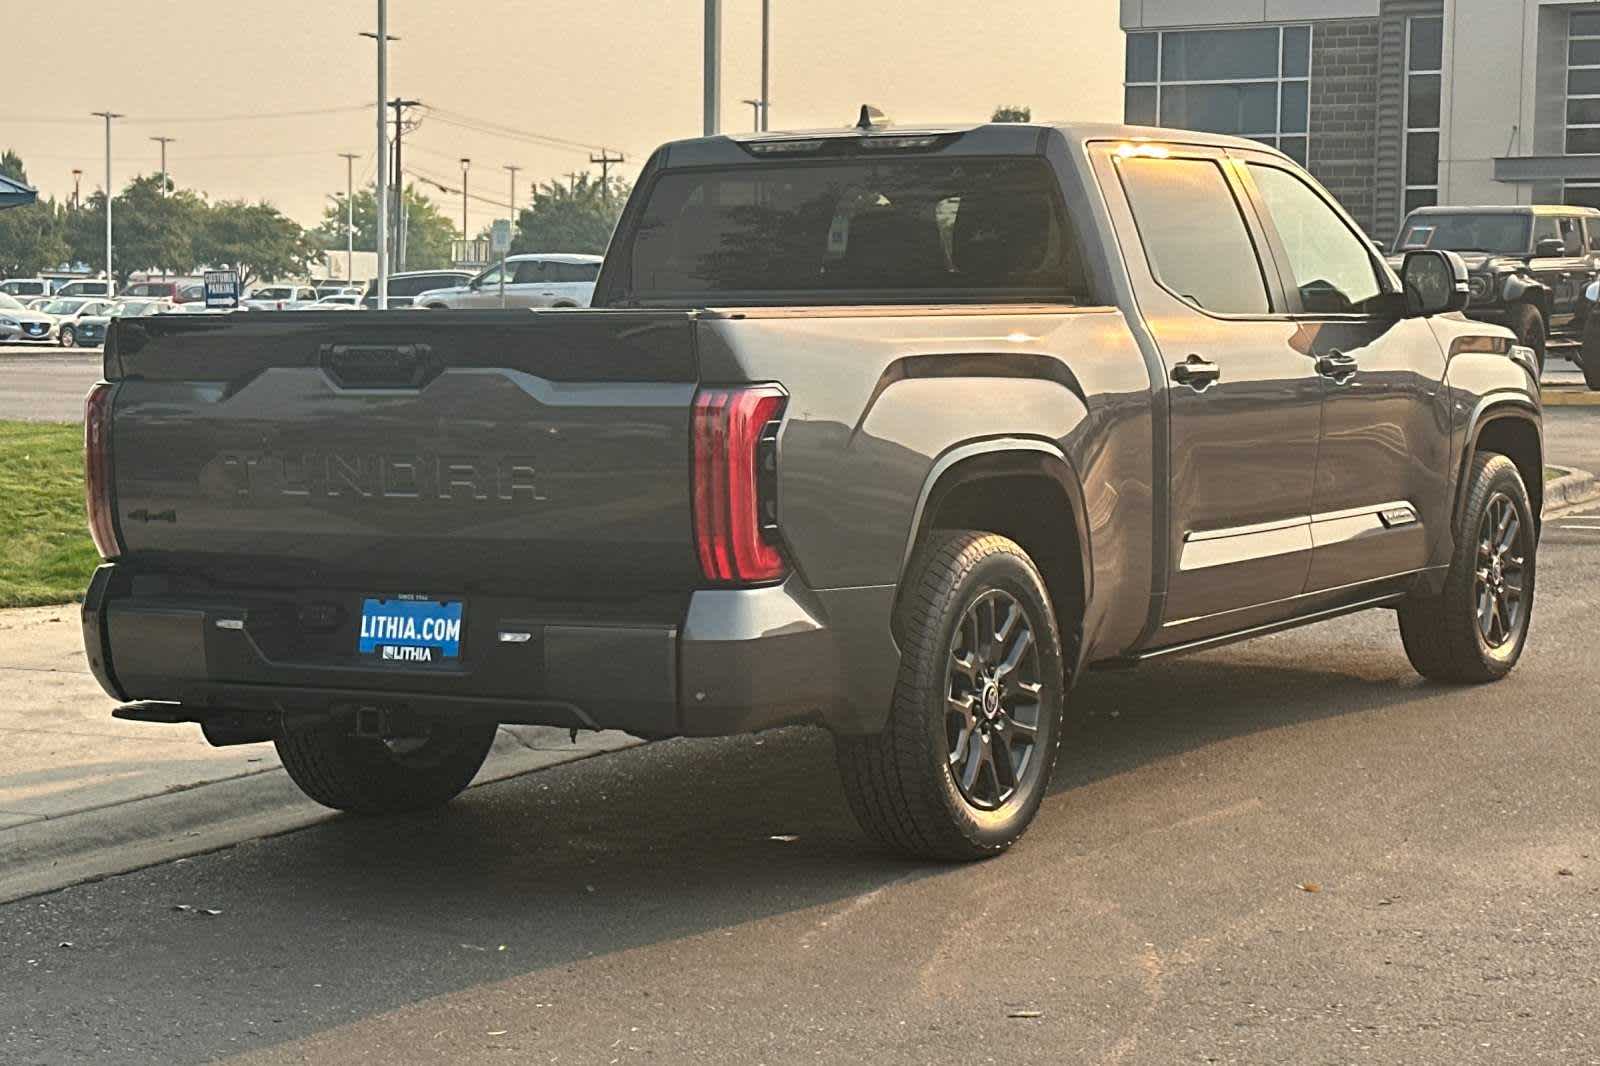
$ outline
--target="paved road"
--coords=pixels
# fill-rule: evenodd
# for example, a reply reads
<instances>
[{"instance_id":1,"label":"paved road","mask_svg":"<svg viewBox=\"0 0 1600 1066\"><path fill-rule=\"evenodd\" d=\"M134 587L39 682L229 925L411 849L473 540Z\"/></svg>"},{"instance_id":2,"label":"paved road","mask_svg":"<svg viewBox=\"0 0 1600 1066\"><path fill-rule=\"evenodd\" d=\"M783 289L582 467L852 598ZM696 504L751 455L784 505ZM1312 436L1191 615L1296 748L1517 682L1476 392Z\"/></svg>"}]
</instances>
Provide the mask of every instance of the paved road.
<instances>
[{"instance_id":1,"label":"paved road","mask_svg":"<svg viewBox=\"0 0 1600 1066\"><path fill-rule=\"evenodd\" d=\"M1517 674L1497 686L1452 689L1423 683L1407 668L1389 614L1376 612L1132 672L1090 675L1078 689L1062 769L1037 825L1009 856L981 865L945 868L888 858L865 845L841 801L827 738L802 730L734 740L664 742L479 789L439 815L379 822L348 819L0 907L0 1062L31 1063L365 1062L752 1063L1600 1063L1600 655L1600 506L1547 527L1532 645Z\"/></svg>"}]
</instances>

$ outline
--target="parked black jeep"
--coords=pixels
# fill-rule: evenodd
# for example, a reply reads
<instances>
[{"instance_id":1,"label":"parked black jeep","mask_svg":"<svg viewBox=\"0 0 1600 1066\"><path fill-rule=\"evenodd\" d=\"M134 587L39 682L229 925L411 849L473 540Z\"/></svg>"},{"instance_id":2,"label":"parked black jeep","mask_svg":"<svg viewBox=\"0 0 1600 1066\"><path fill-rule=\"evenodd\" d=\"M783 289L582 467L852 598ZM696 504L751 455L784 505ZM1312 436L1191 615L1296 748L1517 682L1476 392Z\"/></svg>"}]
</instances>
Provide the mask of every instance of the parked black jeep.
<instances>
[{"instance_id":1,"label":"parked black jeep","mask_svg":"<svg viewBox=\"0 0 1600 1066\"><path fill-rule=\"evenodd\" d=\"M1589 304L1583 297L1586 287L1600 275L1600 211L1589 207L1530 205L1497 207L1467 206L1422 207L1409 213L1395 241L1390 262L1398 264L1406 251L1423 248L1446 249L1461 253L1470 271L1470 317L1511 327L1521 343L1535 350L1542 370L1548 340L1581 341ZM1578 359L1576 346L1562 352Z\"/></svg>"}]
</instances>

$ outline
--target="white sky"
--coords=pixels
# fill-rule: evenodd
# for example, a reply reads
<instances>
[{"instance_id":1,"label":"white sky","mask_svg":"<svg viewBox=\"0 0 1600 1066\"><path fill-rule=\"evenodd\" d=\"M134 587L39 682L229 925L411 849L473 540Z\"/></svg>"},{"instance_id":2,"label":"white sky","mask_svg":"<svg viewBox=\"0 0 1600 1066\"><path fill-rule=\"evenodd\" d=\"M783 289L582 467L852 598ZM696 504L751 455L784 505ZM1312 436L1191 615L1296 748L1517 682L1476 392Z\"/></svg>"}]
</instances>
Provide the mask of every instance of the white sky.
<instances>
[{"instance_id":1,"label":"white sky","mask_svg":"<svg viewBox=\"0 0 1600 1066\"><path fill-rule=\"evenodd\" d=\"M119 189L132 175L159 170L157 135L172 136L168 166L175 180L216 198L266 199L307 225L318 220L326 196L345 187L344 151L357 152L356 182L374 175L375 122L371 109L298 117L214 120L219 116L362 107L375 92L374 44L356 35L375 26L375 0L269 0L252 4L186 0L0 0L0 31L6 57L0 84L0 147L19 151L34 183L50 196L70 195L73 167L82 168L84 194L104 184L103 126L87 113L108 108L128 115L114 129L113 182ZM1001 102L1030 105L1036 119L1120 119L1123 44L1114 0L773 0L772 128L844 126L867 101L901 122L982 120ZM391 90L475 120L624 151L630 178L655 144L701 133L701 0L390 0ZM423 112L423 126L406 141L406 167L459 186L461 156L473 159L470 190L504 202L510 193L505 164L522 165L518 185L588 168L587 152L462 129ZM751 109L739 99L759 95L759 0L724 0L724 119L726 128L749 129ZM468 209L473 232L505 209L475 200ZM461 200L419 184L457 219Z\"/></svg>"}]
</instances>

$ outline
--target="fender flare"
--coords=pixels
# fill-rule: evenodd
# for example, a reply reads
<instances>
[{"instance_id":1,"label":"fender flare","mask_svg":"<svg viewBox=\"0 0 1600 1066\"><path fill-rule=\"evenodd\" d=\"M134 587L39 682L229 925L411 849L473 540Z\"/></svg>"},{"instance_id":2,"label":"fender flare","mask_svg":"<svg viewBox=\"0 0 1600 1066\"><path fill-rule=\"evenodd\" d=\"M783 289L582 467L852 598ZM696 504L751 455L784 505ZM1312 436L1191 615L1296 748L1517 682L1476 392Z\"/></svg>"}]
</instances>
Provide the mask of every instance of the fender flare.
<instances>
[{"instance_id":1,"label":"fender flare","mask_svg":"<svg viewBox=\"0 0 1600 1066\"><path fill-rule=\"evenodd\" d=\"M1494 422L1515 419L1531 425L1540 442L1541 464L1543 459L1543 438L1538 407L1530 397L1520 393L1502 390L1490 393L1481 398L1475 406L1467 422L1463 447L1456 473L1456 482L1451 513L1451 527L1453 531L1459 518L1469 489L1467 474L1485 428ZM1536 513L1534 517L1537 525L1541 516ZM1535 490L1542 490L1542 485L1531 487Z\"/></svg>"},{"instance_id":2,"label":"fender flare","mask_svg":"<svg viewBox=\"0 0 1600 1066\"><path fill-rule=\"evenodd\" d=\"M1052 441L1039 438L1009 436L962 442L941 453L927 474L919 492L897 577L897 586L903 586L913 553L924 532L930 505L937 495L968 481L994 475L995 471L985 460L1021 459L1035 464L1061 486L1067 498L1079 548L1078 560L1085 607L1091 600L1094 592L1092 554L1086 505L1080 477L1064 451ZM970 476L959 468L970 463Z\"/></svg>"},{"instance_id":3,"label":"fender flare","mask_svg":"<svg viewBox=\"0 0 1600 1066\"><path fill-rule=\"evenodd\" d=\"M1550 288L1536 278L1520 274L1511 274L1505 280L1502 287L1502 299L1507 303L1525 302L1529 300L1535 301L1548 321L1552 302L1552 294Z\"/></svg>"}]
</instances>

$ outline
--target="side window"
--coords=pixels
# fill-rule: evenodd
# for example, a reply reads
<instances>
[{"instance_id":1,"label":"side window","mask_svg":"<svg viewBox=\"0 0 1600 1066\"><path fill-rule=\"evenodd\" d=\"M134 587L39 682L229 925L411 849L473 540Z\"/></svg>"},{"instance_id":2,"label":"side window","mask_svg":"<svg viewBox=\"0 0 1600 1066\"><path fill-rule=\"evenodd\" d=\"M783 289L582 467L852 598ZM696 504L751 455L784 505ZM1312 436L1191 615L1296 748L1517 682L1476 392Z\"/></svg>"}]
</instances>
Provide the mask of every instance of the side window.
<instances>
[{"instance_id":1,"label":"side window","mask_svg":"<svg viewBox=\"0 0 1600 1066\"><path fill-rule=\"evenodd\" d=\"M1152 272L1168 290L1202 308L1222 313L1259 314L1270 310L1266 285L1255 250L1239 208L1218 163L1201 159L1158 159L1137 157L1119 160L1119 170Z\"/></svg>"},{"instance_id":2,"label":"side window","mask_svg":"<svg viewBox=\"0 0 1600 1066\"><path fill-rule=\"evenodd\" d=\"M1361 311L1366 302L1383 291L1368 244L1329 205L1310 185L1288 170L1253 163L1248 166L1284 246L1304 310L1311 313L1348 313Z\"/></svg>"},{"instance_id":3,"label":"side window","mask_svg":"<svg viewBox=\"0 0 1600 1066\"><path fill-rule=\"evenodd\" d=\"M550 264L537 260L529 260L515 264L515 282L521 284L537 284L543 282L551 281L553 272L550 268Z\"/></svg>"},{"instance_id":4,"label":"side window","mask_svg":"<svg viewBox=\"0 0 1600 1066\"><path fill-rule=\"evenodd\" d=\"M1581 256L1584 252L1581 223L1577 217L1563 217L1558 220L1560 233L1564 246L1565 254L1569 256Z\"/></svg>"},{"instance_id":5,"label":"side window","mask_svg":"<svg viewBox=\"0 0 1600 1066\"><path fill-rule=\"evenodd\" d=\"M560 263L552 266L555 281L567 283L593 282L597 277L598 265L577 263L578 264Z\"/></svg>"},{"instance_id":6,"label":"side window","mask_svg":"<svg viewBox=\"0 0 1600 1066\"><path fill-rule=\"evenodd\" d=\"M1542 215L1535 217L1533 231L1533 246L1536 250L1540 242L1549 239L1560 239L1561 235L1554 216Z\"/></svg>"}]
</instances>

